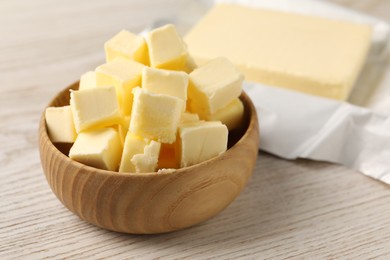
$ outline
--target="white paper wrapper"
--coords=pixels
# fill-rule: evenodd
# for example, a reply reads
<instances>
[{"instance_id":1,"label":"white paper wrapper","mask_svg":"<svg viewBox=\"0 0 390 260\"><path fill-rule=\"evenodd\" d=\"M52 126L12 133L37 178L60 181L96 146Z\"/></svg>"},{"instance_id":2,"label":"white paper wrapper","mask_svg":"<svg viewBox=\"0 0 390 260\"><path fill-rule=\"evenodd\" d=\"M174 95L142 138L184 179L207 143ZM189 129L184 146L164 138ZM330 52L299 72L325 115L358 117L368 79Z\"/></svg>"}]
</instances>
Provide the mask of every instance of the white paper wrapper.
<instances>
[{"instance_id":1,"label":"white paper wrapper","mask_svg":"<svg viewBox=\"0 0 390 260\"><path fill-rule=\"evenodd\" d=\"M287 159L306 158L337 163L356 169L367 175L390 184L390 118L376 114L368 109L337 101L308 95L292 91L251 83L245 83L244 89L254 103L260 119L261 139L261 149Z\"/></svg>"},{"instance_id":2,"label":"white paper wrapper","mask_svg":"<svg viewBox=\"0 0 390 260\"><path fill-rule=\"evenodd\" d=\"M326 2L318 0L209 0L193 1L187 0L187 9L178 17L173 20L169 16L168 21L178 26L180 33L184 34L197 20L201 18L214 3L226 2L303 14L316 15L329 18L369 24L373 27L372 43L369 56L348 103L314 96L278 88L248 82L244 83L244 89L253 101L257 109L261 133L261 149L286 159L306 158L316 160L338 163L357 170L369 176L390 184L390 75L383 75L384 68L389 59L386 51L390 33L390 28L387 23L375 18Z\"/></svg>"}]
</instances>

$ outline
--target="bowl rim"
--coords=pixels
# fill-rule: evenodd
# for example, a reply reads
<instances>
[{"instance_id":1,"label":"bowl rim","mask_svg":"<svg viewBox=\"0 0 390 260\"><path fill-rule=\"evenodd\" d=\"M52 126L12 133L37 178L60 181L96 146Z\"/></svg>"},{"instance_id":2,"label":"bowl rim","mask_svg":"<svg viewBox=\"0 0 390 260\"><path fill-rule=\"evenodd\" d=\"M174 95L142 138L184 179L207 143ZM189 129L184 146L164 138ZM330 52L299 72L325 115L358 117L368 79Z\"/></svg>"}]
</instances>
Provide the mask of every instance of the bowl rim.
<instances>
[{"instance_id":1,"label":"bowl rim","mask_svg":"<svg viewBox=\"0 0 390 260\"><path fill-rule=\"evenodd\" d=\"M39 146L42 146L42 143L50 143L50 150L54 152L56 157L60 157L68 163L73 164L79 168L83 168L90 173L106 176L113 176L129 178L135 177L138 178L154 176L162 176L166 175L184 173L193 169L211 164L217 160L222 160L235 150L245 139L249 137L251 131L255 131L258 126L254 124L258 124L257 113L254 104L247 94L243 90L239 98L244 104L244 109L248 107L248 111L243 113L248 113L248 123L245 131L235 144L224 152L217 156L196 164L176 169L171 169L171 168L159 170L155 172L138 173L120 172L101 169L86 165L71 159L60 151L49 138L46 125L45 114L46 108L53 106L57 99L66 92L70 92L71 89L76 90L80 81L75 82L56 94L46 106L41 115L39 126Z\"/></svg>"}]
</instances>

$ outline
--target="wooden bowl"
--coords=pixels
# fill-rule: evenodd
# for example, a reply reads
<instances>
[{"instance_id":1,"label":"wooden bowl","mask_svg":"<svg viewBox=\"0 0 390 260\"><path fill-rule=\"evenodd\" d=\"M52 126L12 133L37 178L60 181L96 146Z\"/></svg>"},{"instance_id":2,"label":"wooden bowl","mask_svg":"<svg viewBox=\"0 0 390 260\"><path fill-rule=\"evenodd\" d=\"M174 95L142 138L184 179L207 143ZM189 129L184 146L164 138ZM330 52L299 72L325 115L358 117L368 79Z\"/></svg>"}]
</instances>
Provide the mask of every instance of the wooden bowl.
<instances>
[{"instance_id":1,"label":"wooden bowl","mask_svg":"<svg viewBox=\"0 0 390 260\"><path fill-rule=\"evenodd\" d=\"M209 219L227 207L238 195L245 186L252 173L258 155L259 133L256 111L250 99L243 93L240 97L244 104L245 110L245 119L241 128L229 133L229 149L219 156L199 164L172 171L137 174L112 172L87 166L72 160L67 155L71 145L63 145L53 144L48 136L43 112L39 128L39 147L42 166L48 182L52 190L61 202L71 211L84 220L97 226L114 231L137 234L147 234L168 232L188 227ZM69 104L69 89L78 89L78 81L57 95L48 106L63 106Z\"/></svg>"}]
</instances>

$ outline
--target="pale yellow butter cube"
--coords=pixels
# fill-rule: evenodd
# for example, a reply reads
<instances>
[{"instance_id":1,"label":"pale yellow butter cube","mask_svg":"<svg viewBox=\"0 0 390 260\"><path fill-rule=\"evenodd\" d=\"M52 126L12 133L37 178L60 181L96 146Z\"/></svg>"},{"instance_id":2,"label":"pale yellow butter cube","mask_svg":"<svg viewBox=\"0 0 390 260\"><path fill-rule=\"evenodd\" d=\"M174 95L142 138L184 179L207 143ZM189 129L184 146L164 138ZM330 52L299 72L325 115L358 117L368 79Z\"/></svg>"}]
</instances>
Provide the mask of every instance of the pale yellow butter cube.
<instances>
[{"instance_id":1,"label":"pale yellow butter cube","mask_svg":"<svg viewBox=\"0 0 390 260\"><path fill-rule=\"evenodd\" d=\"M153 30L147 34L146 40L148 45L150 62L151 67L173 70L186 70L188 61L188 54L186 46L184 42L178 33L173 25L169 24L162 27Z\"/></svg>"},{"instance_id":2,"label":"pale yellow butter cube","mask_svg":"<svg viewBox=\"0 0 390 260\"><path fill-rule=\"evenodd\" d=\"M190 111L199 114L201 118L207 115L213 114L230 103L233 99L238 97L241 94L242 90L243 77L231 62L224 58L217 58L196 69L190 74L190 82L188 92Z\"/></svg>"},{"instance_id":3,"label":"pale yellow butter cube","mask_svg":"<svg viewBox=\"0 0 390 260\"><path fill-rule=\"evenodd\" d=\"M119 121L119 123L113 127L117 130L121 140L122 144L124 144L126 136L128 131L130 119L130 116L123 116Z\"/></svg>"},{"instance_id":4,"label":"pale yellow butter cube","mask_svg":"<svg viewBox=\"0 0 390 260\"><path fill-rule=\"evenodd\" d=\"M126 58L127 59L134 60L141 63L145 65L149 65L148 48L145 40L142 36L136 35L126 30L122 30L112 38L106 42L104 46L106 57L106 61L108 62L118 57Z\"/></svg>"},{"instance_id":5,"label":"pale yellow butter cube","mask_svg":"<svg viewBox=\"0 0 390 260\"><path fill-rule=\"evenodd\" d=\"M89 89L87 88L92 88L96 87L96 75L94 71L89 71L81 76L79 84L79 89L77 90Z\"/></svg>"},{"instance_id":6,"label":"pale yellow butter cube","mask_svg":"<svg viewBox=\"0 0 390 260\"><path fill-rule=\"evenodd\" d=\"M135 167L136 173L138 173L155 172L157 168L161 144L160 143L153 140L151 140L149 144L145 146L144 151L142 154L135 154L131 160L131 161Z\"/></svg>"},{"instance_id":7,"label":"pale yellow butter cube","mask_svg":"<svg viewBox=\"0 0 390 260\"><path fill-rule=\"evenodd\" d=\"M111 128L103 128L99 129L91 130L82 132L78 135L76 140L69 152L69 157L74 160L89 166L95 167L101 169L115 171L118 169L122 151L122 145L118 133L115 129Z\"/></svg>"},{"instance_id":8,"label":"pale yellow butter cube","mask_svg":"<svg viewBox=\"0 0 390 260\"><path fill-rule=\"evenodd\" d=\"M176 139L177 127L180 121L182 110L183 112L184 101L178 98L166 95L153 93L147 90L136 87L133 91L134 99L129 130L133 133L150 139L154 139L160 142L167 143L173 143Z\"/></svg>"},{"instance_id":9,"label":"pale yellow butter cube","mask_svg":"<svg viewBox=\"0 0 390 260\"><path fill-rule=\"evenodd\" d=\"M77 136L73 120L72 112L70 106L65 106L61 107L48 107L45 111L45 116L48 133L50 140L55 143L59 142L60 143L73 143Z\"/></svg>"},{"instance_id":10,"label":"pale yellow butter cube","mask_svg":"<svg viewBox=\"0 0 390 260\"><path fill-rule=\"evenodd\" d=\"M94 88L77 91L71 91L70 98L70 106L72 110L75 128L77 133L90 128L102 127L116 124L120 122L121 115L118 104L115 88L113 87L101 87L99 88Z\"/></svg>"},{"instance_id":11,"label":"pale yellow butter cube","mask_svg":"<svg viewBox=\"0 0 390 260\"><path fill-rule=\"evenodd\" d=\"M203 121L191 123L181 125L178 132L177 151L176 153L177 159L180 163L180 167L190 166L210 159L219 155L227 150L228 134L228 128L220 122L214 121L207 122Z\"/></svg>"},{"instance_id":12,"label":"pale yellow butter cube","mask_svg":"<svg viewBox=\"0 0 390 260\"><path fill-rule=\"evenodd\" d=\"M193 57L188 54L187 59L186 68L182 71L185 71L187 73L191 73L192 71L198 67L194 59L193 58Z\"/></svg>"},{"instance_id":13,"label":"pale yellow butter cube","mask_svg":"<svg viewBox=\"0 0 390 260\"><path fill-rule=\"evenodd\" d=\"M122 143L124 143L126 135L127 135L129 127L130 121L130 116L126 116L122 118L121 122L118 126L119 130L118 131L122 141Z\"/></svg>"},{"instance_id":14,"label":"pale yellow butter cube","mask_svg":"<svg viewBox=\"0 0 390 260\"><path fill-rule=\"evenodd\" d=\"M181 123L195 122L200 120L199 115L195 113L185 112L183 114L182 112L180 123L183 124Z\"/></svg>"},{"instance_id":15,"label":"pale yellow butter cube","mask_svg":"<svg viewBox=\"0 0 390 260\"><path fill-rule=\"evenodd\" d=\"M206 117L205 120L212 121L220 121L227 126L229 130L232 130L239 127L242 124L244 116L244 107L240 99L236 98L226 106L215 113Z\"/></svg>"},{"instance_id":16,"label":"pale yellow butter cube","mask_svg":"<svg viewBox=\"0 0 390 260\"><path fill-rule=\"evenodd\" d=\"M96 82L97 86L115 86L117 93L119 102L121 109L123 115L130 115L131 111L133 95L132 97L132 89L137 86L141 86L141 81L142 71L145 66L142 64L135 61L129 60L122 58L117 58L96 68Z\"/></svg>"},{"instance_id":17,"label":"pale yellow butter cube","mask_svg":"<svg viewBox=\"0 0 390 260\"><path fill-rule=\"evenodd\" d=\"M189 78L187 73L179 71L172 71L160 69L145 67L142 74L142 88L143 88L155 93L164 94L172 96L177 97L185 101L187 100L187 91Z\"/></svg>"},{"instance_id":18,"label":"pale yellow butter cube","mask_svg":"<svg viewBox=\"0 0 390 260\"><path fill-rule=\"evenodd\" d=\"M157 166L160 149L160 143L144 138L135 135L130 132L128 132L125 140L119 171L120 172L140 173L141 172L153 172L156 170Z\"/></svg>"}]
</instances>

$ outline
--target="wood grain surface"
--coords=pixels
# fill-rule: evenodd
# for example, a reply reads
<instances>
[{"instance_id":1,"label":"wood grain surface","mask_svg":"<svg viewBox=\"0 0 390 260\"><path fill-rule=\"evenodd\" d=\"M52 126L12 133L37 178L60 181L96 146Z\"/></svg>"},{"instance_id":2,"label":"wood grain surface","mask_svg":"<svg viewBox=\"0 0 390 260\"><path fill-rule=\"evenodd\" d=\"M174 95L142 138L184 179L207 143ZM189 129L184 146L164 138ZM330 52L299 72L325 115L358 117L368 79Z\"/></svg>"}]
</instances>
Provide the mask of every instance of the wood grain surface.
<instances>
[{"instance_id":1,"label":"wood grain surface","mask_svg":"<svg viewBox=\"0 0 390 260\"><path fill-rule=\"evenodd\" d=\"M38 149L38 126L42 111L54 95L72 82L76 81L82 73L92 69L104 61L103 43L123 27L137 33L157 19L170 19L178 14L185 21L188 8L205 8L196 1L118 1L98 0L94 1L2 0L0 6L0 159L2 167L0 173L0 259L81 259L112 258L173 259L177 258L266 259L362 259L375 258L390 259L390 188L351 169L336 165L305 160L286 161L264 153L259 154L254 173L247 187L231 205L215 217L194 227L180 231L161 235L127 235L101 229L85 222L65 208L51 191L41 168ZM333 0L337 3L390 21L390 0Z\"/></svg>"}]
</instances>

